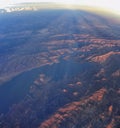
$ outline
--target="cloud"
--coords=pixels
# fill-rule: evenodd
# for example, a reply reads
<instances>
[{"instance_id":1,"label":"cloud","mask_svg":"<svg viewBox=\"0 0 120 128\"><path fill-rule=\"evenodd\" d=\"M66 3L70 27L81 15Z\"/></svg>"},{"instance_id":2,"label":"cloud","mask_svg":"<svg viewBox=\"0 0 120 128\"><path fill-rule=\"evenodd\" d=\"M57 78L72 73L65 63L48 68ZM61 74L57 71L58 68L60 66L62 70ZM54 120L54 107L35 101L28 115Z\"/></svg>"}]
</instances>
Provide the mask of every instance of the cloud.
<instances>
[{"instance_id":1,"label":"cloud","mask_svg":"<svg viewBox=\"0 0 120 128\"><path fill-rule=\"evenodd\" d=\"M119 4L120 6L120 0L0 0L0 5L1 7L17 3L28 2L57 2L55 3L59 2L62 3L60 2L67 4L77 4L91 6L101 7L107 9L112 10L110 11L115 11L119 13L120 13L120 9Z\"/></svg>"}]
</instances>

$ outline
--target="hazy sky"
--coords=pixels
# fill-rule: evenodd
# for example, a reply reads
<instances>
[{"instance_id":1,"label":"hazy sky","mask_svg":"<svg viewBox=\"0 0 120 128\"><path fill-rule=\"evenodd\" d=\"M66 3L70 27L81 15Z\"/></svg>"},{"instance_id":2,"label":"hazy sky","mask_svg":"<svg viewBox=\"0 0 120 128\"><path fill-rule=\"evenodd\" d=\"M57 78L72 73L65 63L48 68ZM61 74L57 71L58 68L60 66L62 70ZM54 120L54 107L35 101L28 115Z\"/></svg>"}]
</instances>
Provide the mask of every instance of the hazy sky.
<instances>
[{"instance_id":1,"label":"hazy sky","mask_svg":"<svg viewBox=\"0 0 120 128\"><path fill-rule=\"evenodd\" d=\"M4 7L4 6L17 3L30 2L61 2L67 4L71 4L69 3L74 4L78 4L82 5L95 6L102 7L104 8L113 10L119 13L120 13L120 0L0 0L0 7Z\"/></svg>"}]
</instances>

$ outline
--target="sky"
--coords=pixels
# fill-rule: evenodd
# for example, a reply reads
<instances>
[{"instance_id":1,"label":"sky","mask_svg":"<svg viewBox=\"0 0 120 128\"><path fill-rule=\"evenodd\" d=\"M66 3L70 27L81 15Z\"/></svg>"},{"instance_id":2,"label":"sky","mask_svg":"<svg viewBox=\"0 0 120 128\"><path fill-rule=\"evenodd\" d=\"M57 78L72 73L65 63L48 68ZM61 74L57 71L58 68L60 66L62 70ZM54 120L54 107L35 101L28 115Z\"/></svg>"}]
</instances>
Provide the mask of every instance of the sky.
<instances>
[{"instance_id":1,"label":"sky","mask_svg":"<svg viewBox=\"0 0 120 128\"><path fill-rule=\"evenodd\" d=\"M115 11L115 12L120 14L120 0L0 0L0 8L3 7L4 7L8 5L19 3L30 2L54 2L59 3L57 2L68 4L77 4L91 6L100 7L111 10L111 11Z\"/></svg>"}]
</instances>

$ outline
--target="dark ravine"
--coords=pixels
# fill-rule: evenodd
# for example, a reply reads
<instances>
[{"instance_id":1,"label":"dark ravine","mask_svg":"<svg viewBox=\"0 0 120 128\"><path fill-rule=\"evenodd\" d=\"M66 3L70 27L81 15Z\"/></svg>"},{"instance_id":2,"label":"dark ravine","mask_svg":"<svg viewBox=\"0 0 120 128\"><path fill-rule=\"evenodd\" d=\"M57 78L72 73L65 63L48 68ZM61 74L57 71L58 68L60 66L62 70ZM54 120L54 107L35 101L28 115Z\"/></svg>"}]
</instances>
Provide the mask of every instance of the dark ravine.
<instances>
[{"instance_id":1,"label":"dark ravine","mask_svg":"<svg viewBox=\"0 0 120 128\"><path fill-rule=\"evenodd\" d=\"M33 83L33 82L39 75L40 74L44 74L49 77L51 77L53 81L59 81L63 79L64 79L64 77L71 79L71 78L80 73L83 73L86 69L86 71L93 67L92 62L91 64L86 62L86 63L81 64L77 62L67 61L61 61L60 63L51 65L52 66L48 65L35 69L33 69L30 71L25 72L17 76L11 80L7 82L0 86L0 100L2 104L1 106L0 104L0 113L4 113L8 112L9 109L12 105L17 103L23 99L29 91L30 87Z\"/></svg>"}]
</instances>

